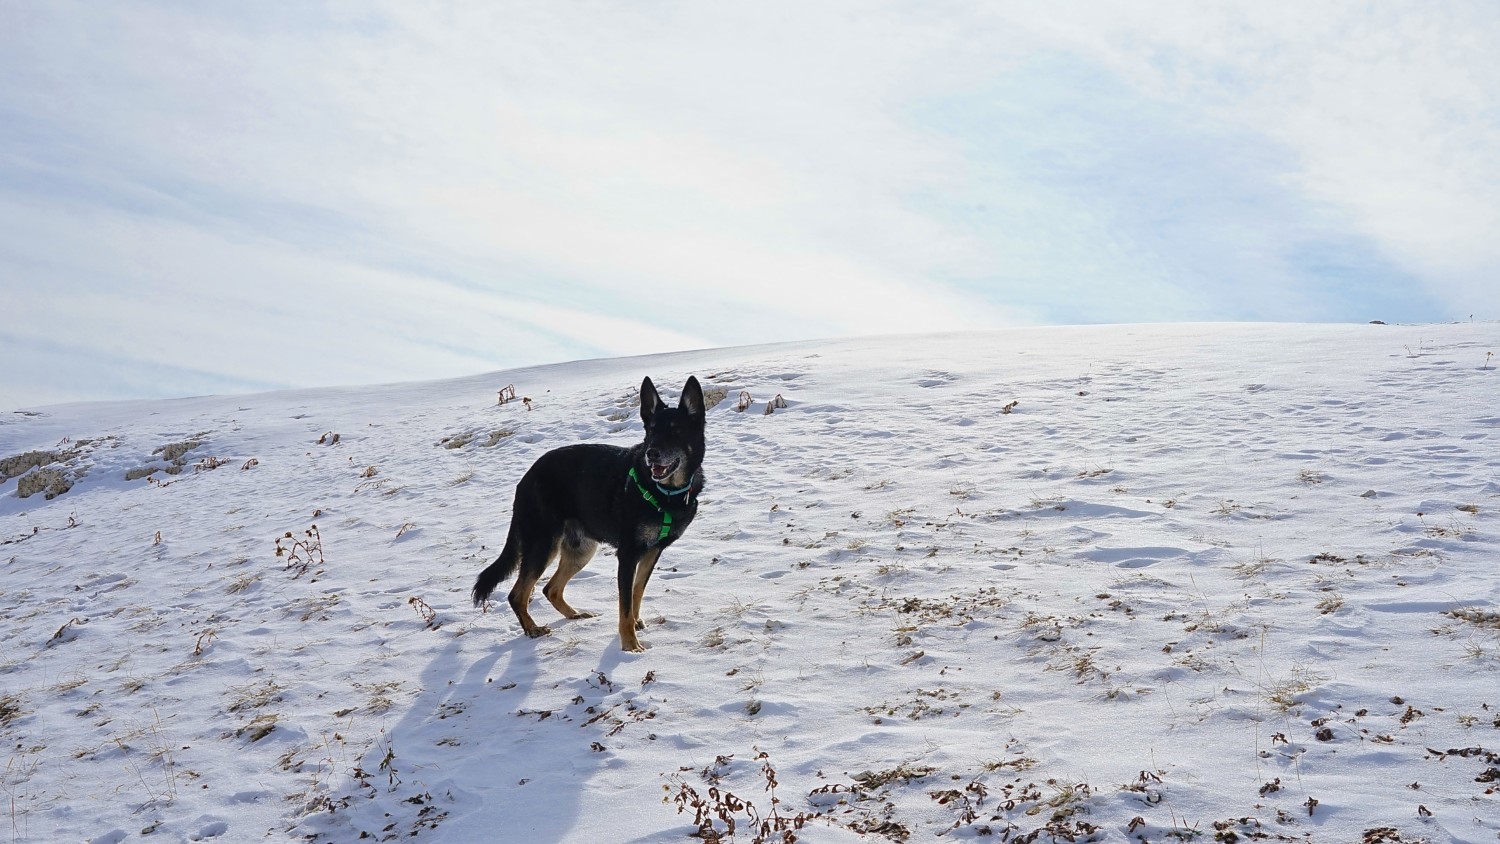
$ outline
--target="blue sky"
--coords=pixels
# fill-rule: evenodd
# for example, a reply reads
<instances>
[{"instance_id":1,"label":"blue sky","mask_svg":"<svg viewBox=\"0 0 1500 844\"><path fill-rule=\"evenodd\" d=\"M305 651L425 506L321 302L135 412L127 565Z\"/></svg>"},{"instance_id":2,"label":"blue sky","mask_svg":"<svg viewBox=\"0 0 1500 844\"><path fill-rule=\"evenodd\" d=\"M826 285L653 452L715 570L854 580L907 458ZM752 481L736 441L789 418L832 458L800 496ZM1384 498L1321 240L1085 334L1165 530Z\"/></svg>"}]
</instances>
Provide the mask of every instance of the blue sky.
<instances>
[{"instance_id":1,"label":"blue sky","mask_svg":"<svg viewBox=\"0 0 1500 844\"><path fill-rule=\"evenodd\" d=\"M77 400L157 397L436 378L562 360L831 336L1047 324L1172 321L1430 321L1495 317L1500 236L1500 6L1490 2L915 4L909 2L716 4L650 1L630 4L388 3L3 3L0 16L0 410Z\"/></svg>"}]
</instances>

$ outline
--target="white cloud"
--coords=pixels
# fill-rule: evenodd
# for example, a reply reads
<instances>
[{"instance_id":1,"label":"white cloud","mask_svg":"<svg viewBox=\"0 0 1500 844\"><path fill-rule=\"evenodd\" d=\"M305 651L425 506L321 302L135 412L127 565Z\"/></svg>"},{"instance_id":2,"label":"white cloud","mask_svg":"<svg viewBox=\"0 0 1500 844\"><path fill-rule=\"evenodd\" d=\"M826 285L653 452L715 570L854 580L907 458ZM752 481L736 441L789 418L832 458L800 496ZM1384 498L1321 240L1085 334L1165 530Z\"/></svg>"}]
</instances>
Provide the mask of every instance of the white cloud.
<instances>
[{"instance_id":1,"label":"white cloud","mask_svg":"<svg viewBox=\"0 0 1500 844\"><path fill-rule=\"evenodd\" d=\"M7 293L8 333L21 346L56 345L109 352L162 368L188 366L208 369L234 380L278 385L379 382L461 375L496 368L497 346L521 347L539 361L573 356L634 354L709 345L703 336L639 321L450 285L440 280L301 252L271 240L239 241L179 223L101 212L59 223L57 210L0 202L0 224L12 237L47 236L58 250L46 267L26 269L49 278L48 284L18 285Z\"/></svg>"},{"instance_id":2,"label":"white cloud","mask_svg":"<svg viewBox=\"0 0 1500 844\"><path fill-rule=\"evenodd\" d=\"M71 342L165 363L189 357L228 378L273 383L378 380L681 346L1052 321L1394 317L1470 313L1483 305L1500 253L1491 234L1500 222L1499 22L1488 4L1066 4L903 8L899 5L521 4L104 7L62 3L0 10L0 209L5 298L38 307L66 288L79 314ZM343 367L308 372L305 361L337 359L321 345L270 350L255 328L192 329L233 310L250 326L282 325L292 303L323 325L322 343L352 351ZM177 310L172 343L112 333L111 325L161 312L149 304L169 293Z\"/></svg>"},{"instance_id":3,"label":"white cloud","mask_svg":"<svg viewBox=\"0 0 1500 844\"><path fill-rule=\"evenodd\" d=\"M1483 307L1500 262L1500 192L1500 51L1500 15L1490 3L1246 3L1230 9L1194 3L1100 6L1053 23L1049 36L1105 63L1141 90L1199 111L1203 116L1262 134L1295 154L1294 188L1396 260L1459 314Z\"/></svg>"}]
</instances>

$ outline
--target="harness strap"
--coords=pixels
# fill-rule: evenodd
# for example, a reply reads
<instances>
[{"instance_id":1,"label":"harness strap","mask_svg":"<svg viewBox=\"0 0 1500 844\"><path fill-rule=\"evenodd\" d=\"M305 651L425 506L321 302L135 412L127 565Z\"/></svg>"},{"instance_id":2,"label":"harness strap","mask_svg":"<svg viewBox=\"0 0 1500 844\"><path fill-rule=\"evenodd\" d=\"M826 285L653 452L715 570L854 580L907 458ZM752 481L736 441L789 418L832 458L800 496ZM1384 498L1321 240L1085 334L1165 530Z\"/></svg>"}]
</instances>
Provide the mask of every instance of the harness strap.
<instances>
[{"instance_id":1,"label":"harness strap","mask_svg":"<svg viewBox=\"0 0 1500 844\"><path fill-rule=\"evenodd\" d=\"M634 482L644 499L649 504L662 515L662 524L658 538L658 542L669 538L672 516L641 482L634 467L632 467L628 474L629 479Z\"/></svg>"}]
</instances>

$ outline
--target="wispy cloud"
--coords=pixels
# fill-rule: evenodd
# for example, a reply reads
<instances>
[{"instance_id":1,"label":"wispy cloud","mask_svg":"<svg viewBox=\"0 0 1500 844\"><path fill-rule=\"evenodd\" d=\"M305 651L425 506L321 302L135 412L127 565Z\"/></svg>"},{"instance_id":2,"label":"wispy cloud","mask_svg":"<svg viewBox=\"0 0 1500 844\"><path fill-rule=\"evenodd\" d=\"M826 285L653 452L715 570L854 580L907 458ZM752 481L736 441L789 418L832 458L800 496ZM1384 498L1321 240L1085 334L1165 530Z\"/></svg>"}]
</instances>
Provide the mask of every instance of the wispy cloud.
<instances>
[{"instance_id":1,"label":"wispy cloud","mask_svg":"<svg viewBox=\"0 0 1500 844\"><path fill-rule=\"evenodd\" d=\"M64 2L0 7L0 292L7 317L0 343L7 367L0 404L434 377L551 360L818 336L1061 321L1442 319L1491 309L1500 203L1500 15L1491 4L1082 4L990 7L827 4L729 8L712 4L231 4L103 6Z\"/></svg>"}]
</instances>

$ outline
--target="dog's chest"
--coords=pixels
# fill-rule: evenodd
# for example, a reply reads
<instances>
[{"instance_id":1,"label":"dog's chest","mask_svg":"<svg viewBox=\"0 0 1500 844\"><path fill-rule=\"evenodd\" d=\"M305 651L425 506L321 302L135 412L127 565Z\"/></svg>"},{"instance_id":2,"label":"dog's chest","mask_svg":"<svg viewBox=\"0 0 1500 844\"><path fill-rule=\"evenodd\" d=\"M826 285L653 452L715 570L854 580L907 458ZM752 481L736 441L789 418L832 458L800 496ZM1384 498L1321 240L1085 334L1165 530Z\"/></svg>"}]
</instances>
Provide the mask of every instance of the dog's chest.
<instances>
[{"instance_id":1,"label":"dog's chest","mask_svg":"<svg viewBox=\"0 0 1500 844\"><path fill-rule=\"evenodd\" d=\"M635 530L636 536L641 545L647 548L655 547L670 540L674 540L682 535L693 518L694 512L690 511L673 516L670 522L664 520L659 517L638 522Z\"/></svg>"},{"instance_id":2,"label":"dog's chest","mask_svg":"<svg viewBox=\"0 0 1500 844\"><path fill-rule=\"evenodd\" d=\"M639 525L637 532L639 542L644 546L648 548L653 547L660 543L663 539L661 535L661 525L656 523L644 522Z\"/></svg>"}]
</instances>

